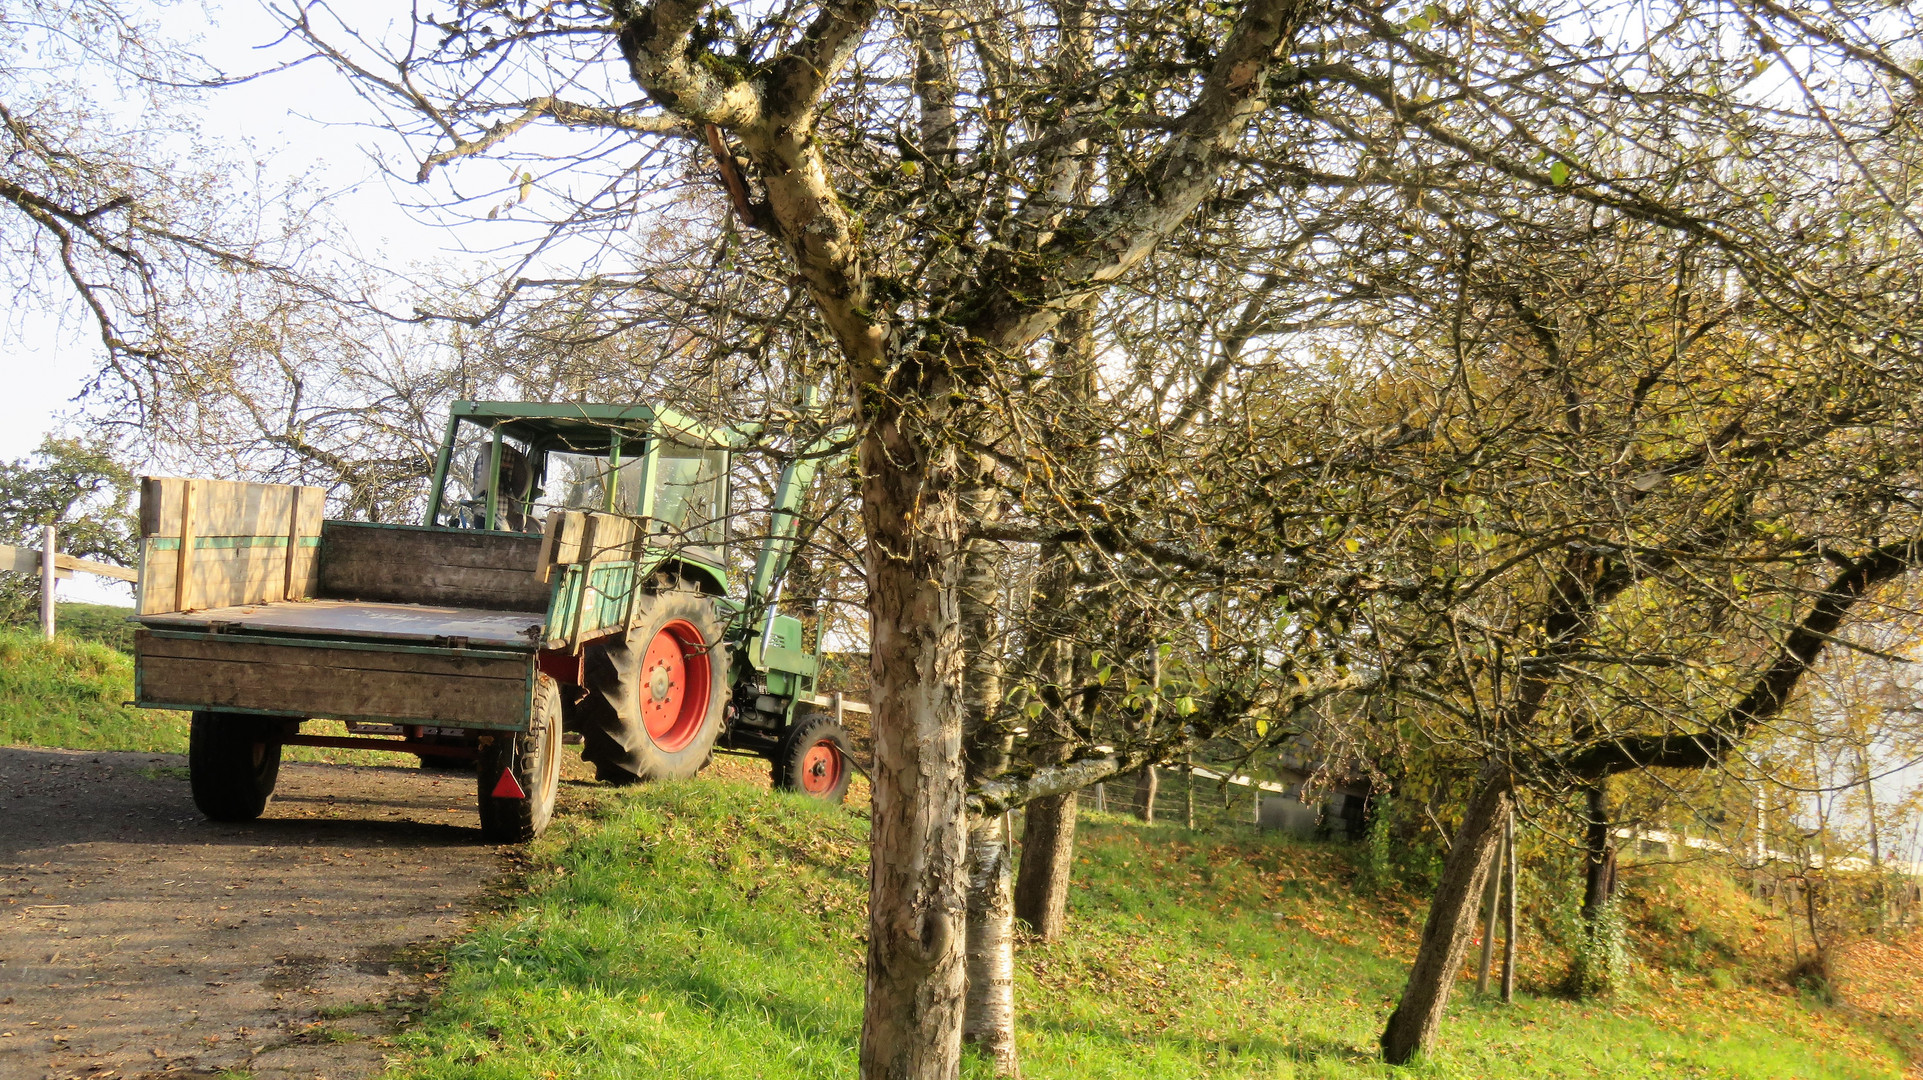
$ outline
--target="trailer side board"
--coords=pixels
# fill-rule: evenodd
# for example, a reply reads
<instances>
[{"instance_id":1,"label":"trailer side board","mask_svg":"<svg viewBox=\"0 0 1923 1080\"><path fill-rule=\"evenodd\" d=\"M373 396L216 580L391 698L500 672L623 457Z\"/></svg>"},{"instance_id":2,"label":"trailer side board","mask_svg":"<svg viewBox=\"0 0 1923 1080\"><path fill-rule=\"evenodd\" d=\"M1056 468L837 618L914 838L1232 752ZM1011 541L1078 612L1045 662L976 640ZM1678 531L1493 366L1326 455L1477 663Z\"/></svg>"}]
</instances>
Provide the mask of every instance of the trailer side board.
<instances>
[{"instance_id":1,"label":"trailer side board","mask_svg":"<svg viewBox=\"0 0 1923 1080\"><path fill-rule=\"evenodd\" d=\"M322 524L317 596L324 598L537 612L548 609L550 587L539 572L542 536L438 527L386 525L330 520Z\"/></svg>"},{"instance_id":2,"label":"trailer side board","mask_svg":"<svg viewBox=\"0 0 1923 1080\"><path fill-rule=\"evenodd\" d=\"M230 711L289 717L412 722L500 730L526 730L534 672L532 654L470 649L448 649L219 634L143 630L136 633L136 700L141 707Z\"/></svg>"},{"instance_id":3,"label":"trailer side board","mask_svg":"<svg viewBox=\"0 0 1923 1080\"><path fill-rule=\"evenodd\" d=\"M148 477L142 481L140 564L137 613L143 615L308 598L314 593L325 492L321 488L225 481Z\"/></svg>"}]
</instances>

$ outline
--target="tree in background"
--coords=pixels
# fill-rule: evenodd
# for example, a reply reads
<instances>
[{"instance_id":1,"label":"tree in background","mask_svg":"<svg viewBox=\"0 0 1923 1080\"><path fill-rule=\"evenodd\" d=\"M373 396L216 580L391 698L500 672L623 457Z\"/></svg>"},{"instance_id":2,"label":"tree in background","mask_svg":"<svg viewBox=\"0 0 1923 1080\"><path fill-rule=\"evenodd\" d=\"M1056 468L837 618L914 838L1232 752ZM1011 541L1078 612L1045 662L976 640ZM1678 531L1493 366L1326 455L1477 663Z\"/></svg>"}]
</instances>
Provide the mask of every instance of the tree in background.
<instances>
[{"instance_id":1,"label":"tree in background","mask_svg":"<svg viewBox=\"0 0 1923 1080\"><path fill-rule=\"evenodd\" d=\"M138 480L112 443L100 437L70 438L48 436L32 456L0 465L0 543L39 549L44 525L55 524L57 550L72 555L131 568L137 563L137 516ZM0 576L0 623L25 624L37 621L40 585L37 576L9 573Z\"/></svg>"}]
</instances>

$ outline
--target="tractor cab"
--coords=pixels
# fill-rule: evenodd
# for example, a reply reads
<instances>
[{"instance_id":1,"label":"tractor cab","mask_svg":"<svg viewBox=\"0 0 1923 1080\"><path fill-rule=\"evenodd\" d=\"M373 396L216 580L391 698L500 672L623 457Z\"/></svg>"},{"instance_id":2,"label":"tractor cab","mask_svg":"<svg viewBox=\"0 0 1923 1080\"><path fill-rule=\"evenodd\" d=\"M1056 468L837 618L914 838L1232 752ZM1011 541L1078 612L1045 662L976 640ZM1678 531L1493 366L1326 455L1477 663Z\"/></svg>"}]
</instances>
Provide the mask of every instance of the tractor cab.
<instances>
[{"instance_id":1,"label":"tractor cab","mask_svg":"<svg viewBox=\"0 0 1923 1080\"><path fill-rule=\"evenodd\" d=\"M436 465L426 525L538 534L549 512L567 510L617 514L639 520L648 534L719 573L725 565L731 433L708 427L668 409L647 406L478 401L454 403Z\"/></svg>"}]
</instances>

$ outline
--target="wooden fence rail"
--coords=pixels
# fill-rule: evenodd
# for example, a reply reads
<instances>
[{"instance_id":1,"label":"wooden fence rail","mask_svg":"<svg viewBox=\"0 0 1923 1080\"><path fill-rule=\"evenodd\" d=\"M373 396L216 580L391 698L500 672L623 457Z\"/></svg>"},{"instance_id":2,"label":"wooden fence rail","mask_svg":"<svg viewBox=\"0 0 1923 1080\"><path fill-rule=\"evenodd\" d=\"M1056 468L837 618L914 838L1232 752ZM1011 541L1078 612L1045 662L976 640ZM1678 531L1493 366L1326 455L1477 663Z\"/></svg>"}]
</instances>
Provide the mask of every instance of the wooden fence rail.
<instances>
[{"instance_id":1,"label":"wooden fence rail","mask_svg":"<svg viewBox=\"0 0 1923 1080\"><path fill-rule=\"evenodd\" d=\"M0 545L0 570L39 575L41 580L41 628L44 636L50 640L55 635L55 598L56 582L80 572L132 582L138 579L137 571L127 568L60 553L56 549L56 526L48 525L43 527L42 545L40 549ZM43 552L54 552L51 562L43 557Z\"/></svg>"}]
</instances>

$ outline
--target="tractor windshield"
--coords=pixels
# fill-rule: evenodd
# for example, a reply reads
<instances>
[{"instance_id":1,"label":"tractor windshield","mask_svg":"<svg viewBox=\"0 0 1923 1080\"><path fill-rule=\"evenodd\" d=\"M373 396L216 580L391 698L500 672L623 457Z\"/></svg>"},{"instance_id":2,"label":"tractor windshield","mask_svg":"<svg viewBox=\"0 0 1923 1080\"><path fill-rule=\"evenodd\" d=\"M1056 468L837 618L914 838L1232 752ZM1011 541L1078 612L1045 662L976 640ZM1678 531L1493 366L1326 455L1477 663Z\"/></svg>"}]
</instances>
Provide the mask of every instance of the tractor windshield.
<instances>
[{"instance_id":1,"label":"tractor windshield","mask_svg":"<svg viewBox=\"0 0 1923 1080\"><path fill-rule=\"evenodd\" d=\"M616 469L605 454L588 454L554 450L547 453L544 484L535 501L535 515L544 519L547 512L556 509L600 511L608 508L607 497L610 473L618 474L614 511L633 514L637 501L641 461L625 461Z\"/></svg>"},{"instance_id":2,"label":"tractor windshield","mask_svg":"<svg viewBox=\"0 0 1923 1080\"><path fill-rule=\"evenodd\" d=\"M690 544L715 545L723 541L723 475L725 468L725 451L681 446L663 441L659 446L651 517Z\"/></svg>"}]
</instances>

